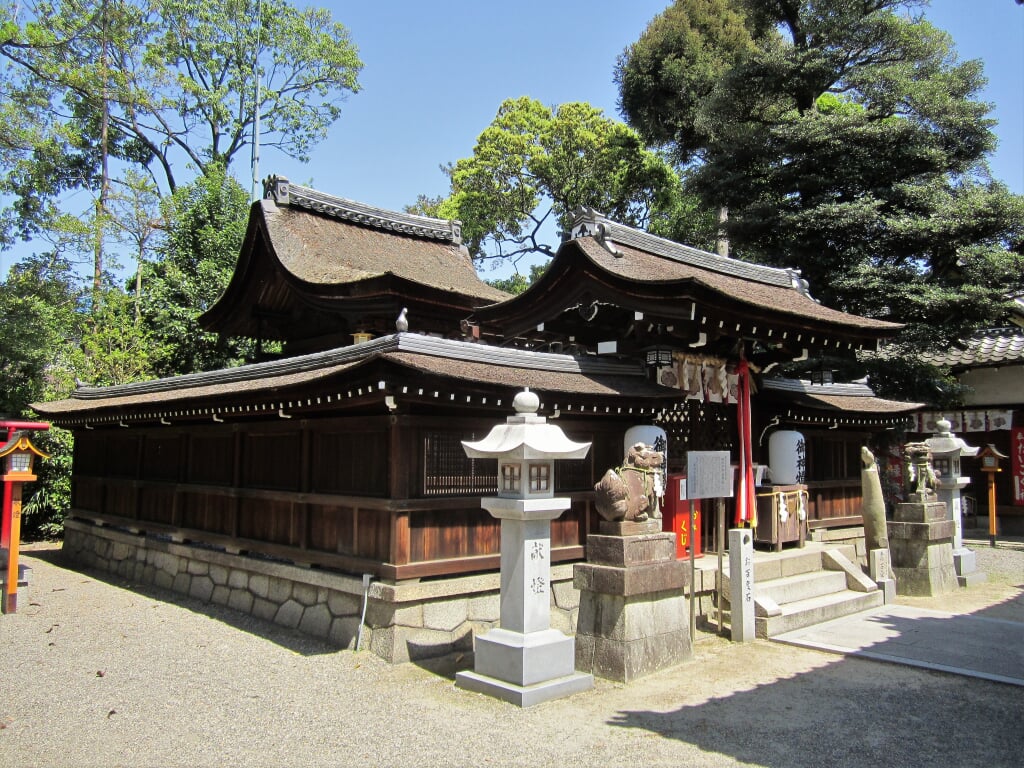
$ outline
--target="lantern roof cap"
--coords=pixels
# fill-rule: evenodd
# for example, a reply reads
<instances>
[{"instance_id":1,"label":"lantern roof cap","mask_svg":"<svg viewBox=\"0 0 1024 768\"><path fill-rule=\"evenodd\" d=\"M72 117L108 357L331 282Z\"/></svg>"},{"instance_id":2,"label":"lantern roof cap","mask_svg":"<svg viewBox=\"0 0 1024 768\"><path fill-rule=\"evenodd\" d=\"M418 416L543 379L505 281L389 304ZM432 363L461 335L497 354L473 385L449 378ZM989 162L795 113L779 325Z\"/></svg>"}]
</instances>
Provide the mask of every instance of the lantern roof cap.
<instances>
[{"instance_id":1,"label":"lantern roof cap","mask_svg":"<svg viewBox=\"0 0 1024 768\"><path fill-rule=\"evenodd\" d=\"M970 446L961 438L954 435L951 430L951 422L946 419L940 419L936 424L937 432L924 441L933 454L950 454L957 453L961 456L976 457L981 447L975 446Z\"/></svg>"},{"instance_id":2,"label":"lantern roof cap","mask_svg":"<svg viewBox=\"0 0 1024 768\"><path fill-rule=\"evenodd\" d=\"M6 443L0 445L0 458L3 458L18 450L31 452L43 459L49 458L49 454L45 453L38 448L29 440L28 436L16 431Z\"/></svg>"},{"instance_id":3,"label":"lantern roof cap","mask_svg":"<svg viewBox=\"0 0 1024 768\"><path fill-rule=\"evenodd\" d=\"M522 460L555 459L580 459L586 457L591 443L578 443L570 440L558 426L548 423L545 417L537 415L540 399L527 388L516 395L513 404L517 415L507 417L506 423L494 426L484 439L476 442L466 441L461 442L468 458L516 458Z\"/></svg>"}]
</instances>

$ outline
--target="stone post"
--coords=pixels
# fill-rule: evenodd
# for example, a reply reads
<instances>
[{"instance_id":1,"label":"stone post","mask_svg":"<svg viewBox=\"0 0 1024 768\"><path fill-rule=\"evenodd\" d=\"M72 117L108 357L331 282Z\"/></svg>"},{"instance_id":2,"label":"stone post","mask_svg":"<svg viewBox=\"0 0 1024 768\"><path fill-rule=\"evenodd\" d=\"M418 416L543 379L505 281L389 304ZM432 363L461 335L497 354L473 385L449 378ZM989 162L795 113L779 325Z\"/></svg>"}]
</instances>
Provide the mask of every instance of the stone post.
<instances>
[{"instance_id":1,"label":"stone post","mask_svg":"<svg viewBox=\"0 0 1024 768\"><path fill-rule=\"evenodd\" d=\"M728 535L729 546L731 639L737 642L751 642L756 638L755 621L753 551L753 530L744 528L729 530Z\"/></svg>"}]
</instances>

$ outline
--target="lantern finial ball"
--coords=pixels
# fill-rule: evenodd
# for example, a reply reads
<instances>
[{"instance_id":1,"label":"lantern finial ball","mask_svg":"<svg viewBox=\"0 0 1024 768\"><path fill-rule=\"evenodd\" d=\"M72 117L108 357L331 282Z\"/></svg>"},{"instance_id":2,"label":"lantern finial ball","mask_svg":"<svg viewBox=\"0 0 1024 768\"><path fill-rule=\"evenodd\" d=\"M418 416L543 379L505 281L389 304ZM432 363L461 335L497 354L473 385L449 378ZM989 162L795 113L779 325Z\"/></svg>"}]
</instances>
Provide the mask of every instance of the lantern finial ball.
<instances>
[{"instance_id":1,"label":"lantern finial ball","mask_svg":"<svg viewBox=\"0 0 1024 768\"><path fill-rule=\"evenodd\" d=\"M528 388L524 388L524 390L516 395L513 401L513 407L517 414L532 414L537 412L540 404L539 397Z\"/></svg>"}]
</instances>

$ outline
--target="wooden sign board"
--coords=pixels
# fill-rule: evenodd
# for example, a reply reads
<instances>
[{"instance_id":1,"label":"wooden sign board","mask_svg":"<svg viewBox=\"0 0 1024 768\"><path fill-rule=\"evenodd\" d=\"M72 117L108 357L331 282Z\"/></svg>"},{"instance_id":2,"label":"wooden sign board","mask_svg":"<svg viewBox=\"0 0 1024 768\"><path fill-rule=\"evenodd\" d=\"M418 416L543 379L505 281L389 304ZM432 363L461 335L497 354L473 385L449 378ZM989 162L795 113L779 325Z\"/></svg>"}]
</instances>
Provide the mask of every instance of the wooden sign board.
<instances>
[{"instance_id":1,"label":"wooden sign board","mask_svg":"<svg viewBox=\"0 0 1024 768\"><path fill-rule=\"evenodd\" d=\"M734 472L728 451L688 451L687 456L687 495L689 499L733 497Z\"/></svg>"}]
</instances>

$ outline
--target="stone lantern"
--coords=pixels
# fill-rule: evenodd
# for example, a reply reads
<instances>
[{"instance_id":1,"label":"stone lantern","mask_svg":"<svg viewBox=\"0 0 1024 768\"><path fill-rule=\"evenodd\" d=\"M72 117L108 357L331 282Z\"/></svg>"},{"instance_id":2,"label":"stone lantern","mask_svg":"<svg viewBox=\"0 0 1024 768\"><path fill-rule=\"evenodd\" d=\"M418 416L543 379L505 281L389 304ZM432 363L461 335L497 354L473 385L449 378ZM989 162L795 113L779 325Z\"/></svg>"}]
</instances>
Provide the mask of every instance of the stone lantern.
<instances>
[{"instance_id":1,"label":"stone lantern","mask_svg":"<svg viewBox=\"0 0 1024 768\"><path fill-rule=\"evenodd\" d=\"M23 483L35 481L34 458L48 458L47 454L38 449L21 430L46 430L50 425L43 423L4 421L0 420L0 433L6 432L6 441L0 444L0 480L3 490L2 521L0 521L0 554L2 593L0 609L4 613L15 613L17 609L18 588L20 583L27 583L26 569L19 565L19 555Z\"/></svg>"},{"instance_id":2,"label":"stone lantern","mask_svg":"<svg viewBox=\"0 0 1024 768\"><path fill-rule=\"evenodd\" d=\"M524 707L592 688L593 676L575 672L575 640L550 627L550 522L571 506L571 499L554 496L554 461L561 459L581 459L587 455L591 444L572 442L559 428L537 414L539 398L527 389L517 395L513 403L516 414L497 426L480 442L462 442L467 457L498 460L498 497L483 497L480 505L501 522L500 625L475 639L475 669L456 675L457 686L484 693Z\"/></svg>"},{"instance_id":3,"label":"stone lantern","mask_svg":"<svg viewBox=\"0 0 1024 768\"><path fill-rule=\"evenodd\" d=\"M975 554L963 546L961 490L970 482L970 477L961 477L961 457L976 457L980 448L970 446L951 432L951 422L942 418L936 425L938 431L925 441L932 453L932 463L935 473L935 491L938 499L947 505L947 518L954 522L953 557L958 581L962 587L984 581L986 575L976 570Z\"/></svg>"}]
</instances>

